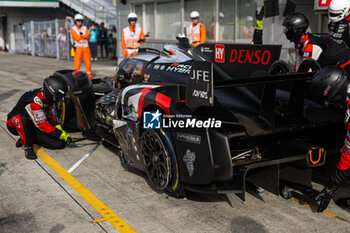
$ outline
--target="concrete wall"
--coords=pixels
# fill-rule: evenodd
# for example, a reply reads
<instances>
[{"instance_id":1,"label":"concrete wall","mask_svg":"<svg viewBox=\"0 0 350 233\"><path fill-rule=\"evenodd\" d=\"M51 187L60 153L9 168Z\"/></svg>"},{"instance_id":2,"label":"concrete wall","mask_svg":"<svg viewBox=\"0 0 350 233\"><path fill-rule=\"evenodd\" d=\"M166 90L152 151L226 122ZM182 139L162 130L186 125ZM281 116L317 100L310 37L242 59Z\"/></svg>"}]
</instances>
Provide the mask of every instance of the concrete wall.
<instances>
[{"instance_id":1,"label":"concrete wall","mask_svg":"<svg viewBox=\"0 0 350 233\"><path fill-rule=\"evenodd\" d=\"M23 19L25 22L34 21L39 21L59 19L64 19L67 14L64 9L58 8L30 8L8 7L0 7L0 15L5 14L7 15L7 46L8 50L13 51L15 47L14 26L19 24L19 21ZM2 47L1 42L3 40L1 30L0 32L0 47ZM1 23L0 26L1 28Z\"/></svg>"}]
</instances>

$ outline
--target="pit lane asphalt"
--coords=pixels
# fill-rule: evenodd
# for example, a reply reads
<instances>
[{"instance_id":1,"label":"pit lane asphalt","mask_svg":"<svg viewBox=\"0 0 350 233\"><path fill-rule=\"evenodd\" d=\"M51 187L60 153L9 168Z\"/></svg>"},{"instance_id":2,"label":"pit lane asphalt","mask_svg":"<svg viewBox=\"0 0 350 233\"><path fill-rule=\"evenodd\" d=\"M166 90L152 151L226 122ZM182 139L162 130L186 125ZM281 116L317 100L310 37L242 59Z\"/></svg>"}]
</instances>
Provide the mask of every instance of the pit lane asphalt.
<instances>
[{"instance_id":1,"label":"pit lane asphalt","mask_svg":"<svg viewBox=\"0 0 350 233\"><path fill-rule=\"evenodd\" d=\"M293 200L286 200L267 192L259 195L251 191L247 194L246 202L243 202L233 194L212 196L196 194L191 194L185 199L178 199L154 192L147 184L142 174L125 170L120 165L118 157L112 152L106 148L101 146L72 173L74 177L134 229L139 232L277 232L350 232L350 213L339 208L332 202L327 210L332 213L341 217L346 221L315 213L310 208L300 204ZM26 160L22 149L15 148L13 140L4 129L0 127L0 232L48 232L52 233L67 232L117 232L115 228L107 221L92 224L92 219L99 219L103 217L92 207L50 167L41 159L34 161ZM41 86L44 78L57 70L72 68L74 62L20 55L12 55L0 52L0 125L6 129L5 123L7 114L25 91ZM77 146L58 151L43 150L67 170L74 164L86 153L94 147L87 141L79 142ZM112 74L115 69L116 62L96 62L91 65L96 77L101 77ZM337 197L350 196L350 184L349 182L338 192ZM322 186L316 183L314 188L320 190ZM79 137L79 133L73 136Z\"/></svg>"}]
</instances>

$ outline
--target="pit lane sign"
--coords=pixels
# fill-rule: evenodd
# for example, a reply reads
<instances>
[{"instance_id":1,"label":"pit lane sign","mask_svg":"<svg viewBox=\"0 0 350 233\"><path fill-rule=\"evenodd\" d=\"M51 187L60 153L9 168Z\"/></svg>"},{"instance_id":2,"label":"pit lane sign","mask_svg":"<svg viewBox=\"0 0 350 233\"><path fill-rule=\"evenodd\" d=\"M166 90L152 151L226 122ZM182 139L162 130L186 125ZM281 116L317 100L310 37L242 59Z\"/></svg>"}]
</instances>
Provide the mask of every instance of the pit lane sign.
<instances>
[{"instance_id":1,"label":"pit lane sign","mask_svg":"<svg viewBox=\"0 0 350 233\"><path fill-rule=\"evenodd\" d=\"M214 97L213 82L213 63L204 61L194 61L188 78L186 92L186 106L193 111L197 108L203 106L213 106L214 102L213 97Z\"/></svg>"},{"instance_id":2,"label":"pit lane sign","mask_svg":"<svg viewBox=\"0 0 350 233\"><path fill-rule=\"evenodd\" d=\"M328 6L329 6L332 0L315 0L314 3L314 9L317 10L328 10Z\"/></svg>"},{"instance_id":3,"label":"pit lane sign","mask_svg":"<svg viewBox=\"0 0 350 233\"><path fill-rule=\"evenodd\" d=\"M255 71L259 70L268 71L270 67L275 61L279 60L280 55L282 46L280 45L262 45L240 44L202 44L196 47L196 51L201 53L207 58L215 63L223 70L229 75L236 78L250 77Z\"/></svg>"}]
</instances>

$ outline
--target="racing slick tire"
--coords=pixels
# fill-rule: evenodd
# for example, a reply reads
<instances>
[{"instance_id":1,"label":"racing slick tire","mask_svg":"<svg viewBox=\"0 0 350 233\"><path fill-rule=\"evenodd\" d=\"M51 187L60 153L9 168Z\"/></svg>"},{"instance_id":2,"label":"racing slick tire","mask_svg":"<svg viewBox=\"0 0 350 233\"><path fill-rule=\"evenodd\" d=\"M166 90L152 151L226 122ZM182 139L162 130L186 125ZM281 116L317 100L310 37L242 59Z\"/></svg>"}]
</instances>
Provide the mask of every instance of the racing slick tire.
<instances>
[{"instance_id":1,"label":"racing slick tire","mask_svg":"<svg viewBox=\"0 0 350 233\"><path fill-rule=\"evenodd\" d=\"M311 72L316 72L321 70L321 67L317 61L313 59L305 59L300 65L297 71L298 73L303 72L308 72L313 71Z\"/></svg>"},{"instance_id":2,"label":"racing slick tire","mask_svg":"<svg viewBox=\"0 0 350 233\"><path fill-rule=\"evenodd\" d=\"M142 132L141 136L140 145L143 156L146 174L149 181L150 186L156 190L161 191L166 191L178 198L184 197L185 194L183 186L180 182L179 170L174 151L170 142L164 131L160 130L147 129Z\"/></svg>"},{"instance_id":3,"label":"racing slick tire","mask_svg":"<svg viewBox=\"0 0 350 233\"><path fill-rule=\"evenodd\" d=\"M72 102L69 98L64 98L66 99L60 99L55 103L54 110L54 115L57 121L66 131L70 132L74 132L79 131L78 127L76 125L75 111L74 106Z\"/></svg>"},{"instance_id":4,"label":"racing slick tire","mask_svg":"<svg viewBox=\"0 0 350 233\"><path fill-rule=\"evenodd\" d=\"M276 74L291 74L292 72L292 71L288 63L282 60L277 60L279 61L275 61L271 66L268 72L268 73L273 75Z\"/></svg>"}]
</instances>

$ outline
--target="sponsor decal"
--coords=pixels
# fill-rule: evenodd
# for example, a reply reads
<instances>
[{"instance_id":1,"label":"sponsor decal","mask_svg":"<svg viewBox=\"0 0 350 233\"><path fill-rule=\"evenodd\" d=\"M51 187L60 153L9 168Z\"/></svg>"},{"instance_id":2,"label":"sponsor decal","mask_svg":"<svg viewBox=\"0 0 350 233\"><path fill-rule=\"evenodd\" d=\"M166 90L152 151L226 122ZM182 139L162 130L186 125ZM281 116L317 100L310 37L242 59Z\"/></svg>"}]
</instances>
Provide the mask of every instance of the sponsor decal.
<instances>
[{"instance_id":1,"label":"sponsor decal","mask_svg":"<svg viewBox=\"0 0 350 233\"><path fill-rule=\"evenodd\" d=\"M44 112L42 111L44 110L37 110L33 111L33 114L35 122L40 123L44 122L45 120L46 122L46 116Z\"/></svg>"},{"instance_id":2,"label":"sponsor decal","mask_svg":"<svg viewBox=\"0 0 350 233\"><path fill-rule=\"evenodd\" d=\"M271 56L271 52L268 50L263 51L261 50L245 50L232 49L230 54L230 58L229 62L232 63L249 64L253 64L258 65L256 64L268 65L270 62Z\"/></svg>"},{"instance_id":3,"label":"sponsor decal","mask_svg":"<svg viewBox=\"0 0 350 233\"><path fill-rule=\"evenodd\" d=\"M186 94L186 106L190 108L193 112L197 108L201 106L213 106L214 103L213 98L214 94L213 85L213 64L210 62L201 62L197 61L192 64L192 68L188 80Z\"/></svg>"},{"instance_id":4,"label":"sponsor decal","mask_svg":"<svg viewBox=\"0 0 350 233\"><path fill-rule=\"evenodd\" d=\"M190 134L182 133L177 132L177 139L183 141L188 142L194 144L201 144L201 136L195 135Z\"/></svg>"},{"instance_id":5,"label":"sponsor decal","mask_svg":"<svg viewBox=\"0 0 350 233\"><path fill-rule=\"evenodd\" d=\"M158 109L156 112L144 112L143 121L143 128L146 129L160 129L161 127L161 114Z\"/></svg>"},{"instance_id":6,"label":"sponsor decal","mask_svg":"<svg viewBox=\"0 0 350 233\"><path fill-rule=\"evenodd\" d=\"M225 63L225 45L215 45L215 62L224 63Z\"/></svg>"},{"instance_id":7,"label":"sponsor decal","mask_svg":"<svg viewBox=\"0 0 350 233\"><path fill-rule=\"evenodd\" d=\"M186 74L190 74L191 66L191 65L180 64L178 63L175 63L171 64L171 65L167 67L166 71L171 72L182 73Z\"/></svg>"},{"instance_id":8,"label":"sponsor decal","mask_svg":"<svg viewBox=\"0 0 350 233\"><path fill-rule=\"evenodd\" d=\"M33 100L35 100L33 101L42 107L43 105L43 103L38 96L35 96Z\"/></svg>"},{"instance_id":9,"label":"sponsor decal","mask_svg":"<svg viewBox=\"0 0 350 233\"><path fill-rule=\"evenodd\" d=\"M189 149L187 149L185 154L183 158L183 160L185 163L190 177L192 177L194 173L194 163L196 158L196 154Z\"/></svg>"},{"instance_id":10,"label":"sponsor decal","mask_svg":"<svg viewBox=\"0 0 350 233\"><path fill-rule=\"evenodd\" d=\"M213 52L211 48L209 47L201 47L201 52L206 53L212 53Z\"/></svg>"},{"instance_id":11,"label":"sponsor decal","mask_svg":"<svg viewBox=\"0 0 350 233\"><path fill-rule=\"evenodd\" d=\"M308 57L312 57L312 52L304 52L303 55L304 58Z\"/></svg>"}]
</instances>

